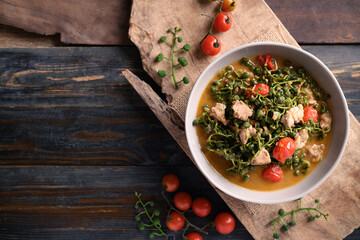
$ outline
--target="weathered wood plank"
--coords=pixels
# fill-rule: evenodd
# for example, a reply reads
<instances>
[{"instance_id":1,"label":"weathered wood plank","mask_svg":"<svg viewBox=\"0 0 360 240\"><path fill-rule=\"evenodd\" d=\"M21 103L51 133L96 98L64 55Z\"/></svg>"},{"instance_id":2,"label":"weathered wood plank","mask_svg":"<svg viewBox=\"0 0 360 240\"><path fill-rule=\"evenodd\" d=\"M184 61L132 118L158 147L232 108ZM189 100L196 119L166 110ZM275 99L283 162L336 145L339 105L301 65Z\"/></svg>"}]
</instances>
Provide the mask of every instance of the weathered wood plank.
<instances>
[{"instance_id":1,"label":"weathered wood plank","mask_svg":"<svg viewBox=\"0 0 360 240\"><path fill-rule=\"evenodd\" d=\"M62 164L67 165L105 165L184 164L184 154L173 139L166 132L162 126L124 78L119 76L122 69L129 68L146 78L145 73L140 70L139 56L135 48L98 48L94 49L80 48L67 48L63 49L22 50L11 50L5 49L1 51L0 68L0 120L1 124L0 157L0 164L5 165L19 164L52 165Z\"/></svg>"},{"instance_id":2,"label":"weathered wood plank","mask_svg":"<svg viewBox=\"0 0 360 240\"><path fill-rule=\"evenodd\" d=\"M211 200L213 212L205 219L189 215L195 224L203 225L215 218L217 212L230 211L225 204L199 171L194 167L113 167L46 167L0 167L0 226L0 239L67 239L71 238L86 239L145 239L148 233L137 230L137 223L134 219L135 211L134 206L136 199L133 194L135 190L143 193L144 199L151 199L155 201L157 207L162 213L161 217L163 221L168 208L160 193L162 176L170 172L179 176L181 183L180 190L189 192L194 198L202 196ZM235 232L227 236L220 235L212 229L205 239L253 239L237 219ZM356 239L360 233L359 229L345 239ZM174 233L176 239L180 239L180 233ZM312 224L304 222L300 224Z\"/></svg>"},{"instance_id":3,"label":"weathered wood plank","mask_svg":"<svg viewBox=\"0 0 360 240\"><path fill-rule=\"evenodd\" d=\"M128 21L130 13L131 0L116 1L112 0L79 0L75 1L69 0L49 0L45 1L39 0L28 1L20 0L0 0L0 23L10 25L30 31L46 35L61 34L61 41L65 43L82 44L103 44L107 45L120 44L126 44L130 43L127 33L128 29Z\"/></svg>"},{"instance_id":4,"label":"weathered wood plank","mask_svg":"<svg viewBox=\"0 0 360 240\"><path fill-rule=\"evenodd\" d=\"M0 24L0 38L1 48L32 48L47 47L62 46L67 45L60 41L60 34L46 36L34 33L31 33L19 28L14 27Z\"/></svg>"},{"instance_id":5,"label":"weathered wood plank","mask_svg":"<svg viewBox=\"0 0 360 240\"><path fill-rule=\"evenodd\" d=\"M3 47L42 47L59 45L58 40L61 36L62 42L84 44L129 44L130 42L127 36L128 24L128 17L130 13L131 1L115 1L111 0L105 1L91 1L90 5L87 1L76 1L75 8L68 0L60 7L49 9L51 7L58 4L56 0L38 1L2 0L0 4L0 23L16 26L31 32L35 32L46 35L58 33L62 35L48 38L25 33L13 28L0 27L0 41ZM360 43L360 5L358 0L339 1L335 0L322 0L318 1L302 0L291 1L281 0L266 0L267 3L296 40L300 43ZM92 27L94 19L105 24L98 28ZM99 9L99 11L92 11L90 15L86 13L92 9ZM66 16L59 21L60 16Z\"/></svg>"},{"instance_id":6,"label":"weathered wood plank","mask_svg":"<svg viewBox=\"0 0 360 240\"><path fill-rule=\"evenodd\" d=\"M142 70L138 53L135 47L79 48L17 49L1 49L0 55L0 165L192 165L183 152L124 78L119 75L122 70L128 68L150 84L160 93L158 88ZM304 46L305 50L313 53L326 63L338 78L348 100L350 109L360 120L360 58L360 48L356 46Z\"/></svg>"},{"instance_id":7,"label":"weathered wood plank","mask_svg":"<svg viewBox=\"0 0 360 240\"><path fill-rule=\"evenodd\" d=\"M267 3L289 31L294 38L300 43L360 43L360 2L356 0L339 1L335 0L325 1L297 0L290 1L282 0L266 0Z\"/></svg>"},{"instance_id":8,"label":"weathered wood plank","mask_svg":"<svg viewBox=\"0 0 360 240\"><path fill-rule=\"evenodd\" d=\"M168 208L160 193L162 176L171 171L179 176L181 183L180 190L190 192L194 198L201 196L211 199L213 212L207 217L203 219L190 214L189 215L195 224L204 225L214 219L217 212L230 211L199 171L194 167L139 167L38 167L16 168L0 167L0 183L1 187L0 196L0 238L5 239L12 237L16 239L25 238L42 239L57 235L56 239L64 239L71 236L80 239L94 239L96 236L90 236L91 232L99 233L98 237L102 239L114 238L119 239L124 239L131 236L131 239L144 239L148 233L137 231L137 223L134 219L135 213L134 205L136 201L133 191L139 191L143 193L144 199L154 199L162 214L160 219L164 220ZM235 233L226 237L222 237L213 230L205 239L230 239L234 236L240 236L244 239L252 239L250 235L242 225L237 220ZM181 233L175 233L176 239L180 239Z\"/></svg>"}]
</instances>

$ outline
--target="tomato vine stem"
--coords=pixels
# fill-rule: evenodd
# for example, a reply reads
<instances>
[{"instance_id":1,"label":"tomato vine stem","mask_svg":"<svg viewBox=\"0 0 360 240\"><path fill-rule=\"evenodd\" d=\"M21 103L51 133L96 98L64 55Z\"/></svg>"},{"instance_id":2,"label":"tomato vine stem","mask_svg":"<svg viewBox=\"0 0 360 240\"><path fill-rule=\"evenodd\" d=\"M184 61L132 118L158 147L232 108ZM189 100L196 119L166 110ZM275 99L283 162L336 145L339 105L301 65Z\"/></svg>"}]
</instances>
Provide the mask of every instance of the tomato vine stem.
<instances>
[{"instance_id":1,"label":"tomato vine stem","mask_svg":"<svg viewBox=\"0 0 360 240\"><path fill-rule=\"evenodd\" d=\"M214 47L219 47L220 43L219 39L212 33L214 26L215 19L218 14L222 13L226 15L229 19L229 17L228 13L227 13L222 10L222 5L223 7L224 0L219 0L220 4L219 10L217 12L213 17L210 16L205 14L201 14L202 16L206 16L212 18L212 21L210 29L203 39L201 40L200 44L204 41L206 37L210 35L214 37L216 39L216 43L214 44L218 45Z\"/></svg>"},{"instance_id":2,"label":"tomato vine stem","mask_svg":"<svg viewBox=\"0 0 360 240\"><path fill-rule=\"evenodd\" d=\"M200 232L205 233L203 234L207 234L209 233L203 230L210 224L208 224L201 228L191 223L184 215L182 211L180 211L174 207L172 205L166 196L163 190L161 191L162 195L166 201L170 208L167 215L169 216L170 212L173 211L174 211L180 214L184 219L188 226L186 227L186 231L189 226Z\"/></svg>"},{"instance_id":3,"label":"tomato vine stem","mask_svg":"<svg viewBox=\"0 0 360 240\"><path fill-rule=\"evenodd\" d=\"M154 205L149 201L144 204L141 198L141 193L139 193L135 191L135 195L138 199L137 204L136 202L135 206L138 206L138 204L141 204L143 211L138 214L137 216L139 216L143 214L144 213L146 214L148 218L151 222L151 224L147 224L143 223L144 226L150 227L154 226L159 232L159 233L154 232L155 235L160 236L167 236L167 234L161 229L161 225L159 224L155 224L153 218L155 214L151 214L153 215L151 217L146 207L148 205Z\"/></svg>"}]
</instances>

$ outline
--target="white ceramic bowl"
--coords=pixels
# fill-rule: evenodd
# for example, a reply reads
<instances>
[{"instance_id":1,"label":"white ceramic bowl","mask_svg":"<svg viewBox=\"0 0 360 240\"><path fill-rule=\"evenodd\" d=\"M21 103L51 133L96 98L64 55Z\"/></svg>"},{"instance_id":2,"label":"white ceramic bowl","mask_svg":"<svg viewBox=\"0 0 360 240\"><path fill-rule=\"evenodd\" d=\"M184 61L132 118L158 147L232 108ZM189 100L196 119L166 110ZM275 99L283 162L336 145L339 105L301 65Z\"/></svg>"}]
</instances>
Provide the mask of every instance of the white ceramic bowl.
<instances>
[{"instance_id":1,"label":"white ceramic bowl","mask_svg":"<svg viewBox=\"0 0 360 240\"><path fill-rule=\"evenodd\" d=\"M250 202L265 204L273 204L295 200L307 194L316 188L328 178L339 162L344 151L348 136L349 126L349 121L347 103L340 87L336 79L329 69L317 58L304 50L289 45L277 43L266 42L264 43L253 43L244 45L233 49L225 53L219 57L206 68L199 77L191 92L186 111L185 127L187 140L192 154L200 170L211 183L225 193L235 198ZM204 155L201 150L197 134L192 123L196 116L197 107L201 96L210 79L221 69L231 63L239 60L243 57L255 56L261 54L270 54L276 56L282 56L286 58L302 65L307 72L311 74L314 78L325 91L331 95L333 107L332 113L333 117L332 130L334 134L327 156L316 168L312 173L299 183L289 188L271 192L264 192L249 190L228 181L213 168Z\"/></svg>"}]
</instances>

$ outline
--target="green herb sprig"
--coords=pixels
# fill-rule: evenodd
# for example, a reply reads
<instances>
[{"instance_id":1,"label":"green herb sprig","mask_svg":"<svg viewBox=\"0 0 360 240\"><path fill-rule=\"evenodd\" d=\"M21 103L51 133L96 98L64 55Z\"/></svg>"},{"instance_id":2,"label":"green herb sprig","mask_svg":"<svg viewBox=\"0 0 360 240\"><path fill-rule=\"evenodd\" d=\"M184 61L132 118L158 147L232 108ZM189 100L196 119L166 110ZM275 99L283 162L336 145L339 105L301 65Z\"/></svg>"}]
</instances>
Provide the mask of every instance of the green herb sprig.
<instances>
[{"instance_id":1,"label":"green herb sprig","mask_svg":"<svg viewBox=\"0 0 360 240\"><path fill-rule=\"evenodd\" d=\"M155 209L151 214L147 208L148 206L153 207L155 205L153 201L149 201L145 203L142 201L141 196L142 194L135 191L135 196L136 196L138 200L135 205L135 209L139 209L139 213L135 216L135 220L139 222L138 226L139 230L145 230L146 226L148 228L154 227L158 230L156 231L151 231L149 234L149 238L153 238L156 236L166 236L166 234L162 229L161 225L160 220L159 218L155 218L160 215L160 211L156 209ZM150 222L151 223L146 223L141 220L141 215L146 215L146 216Z\"/></svg>"},{"instance_id":2,"label":"green herb sprig","mask_svg":"<svg viewBox=\"0 0 360 240\"><path fill-rule=\"evenodd\" d=\"M276 226L275 227L275 223L280 222L282 225L281 230L286 231L290 229L290 227L295 226L296 224L296 212L303 211L307 211L310 215L308 219L310 221L314 221L316 217L317 218L324 217L326 221L330 220L328 218L329 214L328 213L326 214L320 211L319 208L320 204L320 200L318 199L315 200L316 206L315 208L307 207L302 207L302 200L301 198L297 201L299 201L299 206L297 209L287 212L284 211L284 209L281 209L277 212L280 216L271 221L271 222L268 224L274 228L275 232L273 235L273 238L277 239L280 237L280 233ZM288 215L292 215L292 219L293 220L288 223L287 223L282 219ZM314 217L313 212L315 212L315 216Z\"/></svg>"},{"instance_id":3,"label":"green herb sprig","mask_svg":"<svg viewBox=\"0 0 360 240\"><path fill-rule=\"evenodd\" d=\"M188 77L183 77L182 80L178 81L176 79L175 73L175 69L180 66L185 67L189 64L188 63L185 57L179 57L176 64L175 59L175 54L181 51L189 51L191 47L190 46L189 44L185 44L182 48L177 49L175 44L183 42L183 38L177 35L182 30L181 28L176 26L174 29L170 28L169 30L168 28L168 33L173 33L174 37L172 42L169 41L165 35L160 38L160 42L164 42L170 46L171 48L171 57L165 57L163 53L161 53L157 56L155 60L158 62L165 60L171 61L171 73L167 73L166 71L162 70L158 71L158 77L172 76L174 83L176 89L178 89L178 84L182 82L187 85L190 81Z\"/></svg>"}]
</instances>

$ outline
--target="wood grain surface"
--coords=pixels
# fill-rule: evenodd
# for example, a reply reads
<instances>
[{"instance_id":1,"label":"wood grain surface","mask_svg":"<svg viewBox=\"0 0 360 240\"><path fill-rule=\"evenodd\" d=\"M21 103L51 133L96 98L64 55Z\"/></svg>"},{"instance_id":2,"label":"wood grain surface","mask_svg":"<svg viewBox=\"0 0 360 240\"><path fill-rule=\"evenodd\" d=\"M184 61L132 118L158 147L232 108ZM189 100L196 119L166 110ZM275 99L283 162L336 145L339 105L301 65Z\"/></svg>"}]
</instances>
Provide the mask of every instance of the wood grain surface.
<instances>
[{"instance_id":1,"label":"wood grain surface","mask_svg":"<svg viewBox=\"0 0 360 240\"><path fill-rule=\"evenodd\" d=\"M135 47L128 47L79 47L28 49L0 49L0 216L0 239L146 239L148 232L138 231L132 207L136 200L133 194L134 190L142 191L146 199L154 199L164 215L166 211L166 203L161 199L160 192L161 177L166 173L173 172L179 176L182 182L181 189L191 193L195 196L206 196L213 202L214 212L229 211L227 207L201 174L186 156L134 90L120 73L123 69L129 69L148 82L155 90L160 91L141 68L139 53ZM359 92L360 58L360 48L356 46L319 46L305 46L304 49L314 54L327 64L337 77L348 101L350 109L360 121L360 96ZM235 232L227 236L221 236L212 229L206 239L253 239L244 227L237 220ZM345 239L359 239L360 233L359 229ZM211 216L205 220L193 218L199 226L215 216ZM180 233L175 233L176 240L180 238Z\"/></svg>"},{"instance_id":2,"label":"wood grain surface","mask_svg":"<svg viewBox=\"0 0 360 240\"><path fill-rule=\"evenodd\" d=\"M13 26L24 29L28 31L48 35L60 33L62 42L76 44L98 44L102 45L117 44L129 44L130 42L127 36L128 22L128 18L130 14L131 0L125 0L120 1L112 0L77 0L75 5L72 0L0 0L0 23ZM360 43L360 2L357 0L348 0L344 1L332 0L320 0L316 1L306 0L296 0L292 1L282 0L266 0L267 3L289 31L294 38L300 43ZM19 46L25 43L19 38ZM10 36L4 36L7 40ZM48 41L44 39L44 44Z\"/></svg>"},{"instance_id":3,"label":"wood grain surface","mask_svg":"<svg viewBox=\"0 0 360 240\"><path fill-rule=\"evenodd\" d=\"M60 33L62 42L76 44L105 44L109 45L118 44L126 44L130 43L127 35L128 27L128 21L130 12L131 0L123 0L119 1L113 0L49 0L45 1L41 0L0 0L0 23L13 26L24 29L30 32L35 32L40 34L49 35Z\"/></svg>"}]
</instances>

